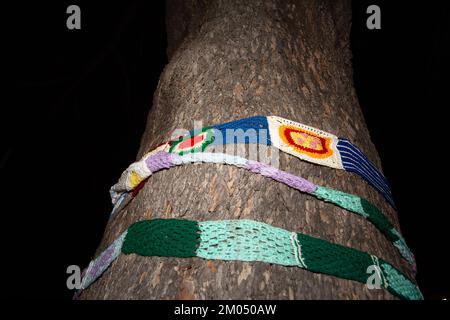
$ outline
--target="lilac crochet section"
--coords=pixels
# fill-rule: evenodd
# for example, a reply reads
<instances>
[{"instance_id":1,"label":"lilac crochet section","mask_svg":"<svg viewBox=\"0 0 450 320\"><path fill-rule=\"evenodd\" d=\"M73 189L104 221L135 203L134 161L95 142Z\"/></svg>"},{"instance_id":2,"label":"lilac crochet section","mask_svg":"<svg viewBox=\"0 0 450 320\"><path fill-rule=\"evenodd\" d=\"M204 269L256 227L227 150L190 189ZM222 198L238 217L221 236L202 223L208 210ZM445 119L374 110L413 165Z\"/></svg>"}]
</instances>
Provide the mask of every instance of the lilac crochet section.
<instances>
[{"instance_id":1,"label":"lilac crochet section","mask_svg":"<svg viewBox=\"0 0 450 320\"><path fill-rule=\"evenodd\" d=\"M126 236L127 231L126 231L118 238L104 251L94 260L90 263L86 271L82 281L81 289L85 289L101 275L117 257L120 254L123 242Z\"/></svg>"},{"instance_id":2,"label":"lilac crochet section","mask_svg":"<svg viewBox=\"0 0 450 320\"><path fill-rule=\"evenodd\" d=\"M177 165L181 165L191 162L224 163L242 167L253 173L257 173L270 178L274 180L285 184L300 191L307 193L315 193L317 186L305 179L285 172L263 163L225 154L210 154L208 153L190 154L182 156L175 154L164 152L159 152L145 159L146 164L151 172L156 172L163 169L167 169Z\"/></svg>"},{"instance_id":3,"label":"lilac crochet section","mask_svg":"<svg viewBox=\"0 0 450 320\"><path fill-rule=\"evenodd\" d=\"M179 164L175 159L180 157L179 156L175 154L169 153L162 151L161 151L145 159L145 162L148 168L151 172L156 172L163 169L167 169L175 166Z\"/></svg>"},{"instance_id":4,"label":"lilac crochet section","mask_svg":"<svg viewBox=\"0 0 450 320\"><path fill-rule=\"evenodd\" d=\"M318 187L314 184L305 179L283 171L266 164L257 161L251 160L236 156L222 153L194 153L181 156L177 154L164 151L159 151L142 159L133 165L142 167L145 166L145 170L140 170L146 174L139 177L143 180L147 179L151 174L162 170L171 168L176 166L202 162L206 163L225 164L243 168L253 173L259 174L285 184L288 186L305 193L313 194ZM129 194L126 184L122 184L118 183L111 188L111 194L113 201L116 205L112 212L111 216L115 214L119 211L126 205L124 194ZM120 203L124 201L124 206Z\"/></svg>"},{"instance_id":5,"label":"lilac crochet section","mask_svg":"<svg viewBox=\"0 0 450 320\"><path fill-rule=\"evenodd\" d=\"M274 180L285 184L302 192L311 194L315 192L317 188L317 186L305 179L286 172L282 171L271 166L260 162L226 154L216 153L199 153L189 154L181 156L177 154L161 151L143 159L148 169L153 173L176 166L181 165L198 162L213 163L222 163L244 168L249 171L255 173L268 177ZM141 177L144 179L148 177Z\"/></svg>"},{"instance_id":6,"label":"lilac crochet section","mask_svg":"<svg viewBox=\"0 0 450 320\"><path fill-rule=\"evenodd\" d=\"M288 173L277 169L266 164L251 160L248 160L247 164L245 168L253 173L257 173L270 178L274 180L285 184L300 191L307 193L313 193L317 190L317 186L305 179Z\"/></svg>"}]
</instances>

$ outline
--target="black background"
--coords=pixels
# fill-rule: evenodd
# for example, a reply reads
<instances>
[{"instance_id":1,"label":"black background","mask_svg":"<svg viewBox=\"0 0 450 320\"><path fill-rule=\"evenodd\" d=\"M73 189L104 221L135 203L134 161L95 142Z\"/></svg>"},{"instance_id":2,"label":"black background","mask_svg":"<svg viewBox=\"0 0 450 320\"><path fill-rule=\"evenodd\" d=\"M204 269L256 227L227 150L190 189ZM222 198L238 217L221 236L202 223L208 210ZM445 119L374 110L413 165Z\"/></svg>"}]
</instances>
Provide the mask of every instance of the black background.
<instances>
[{"instance_id":1,"label":"black background","mask_svg":"<svg viewBox=\"0 0 450 320\"><path fill-rule=\"evenodd\" d=\"M1 111L1 206L3 237L3 292L10 297L71 299L73 293L66 288L66 267L75 264L83 267L87 265L100 241L111 207L108 191L129 163L134 161L159 76L166 62L165 47L164 5L161 1L122 1L122 3L79 1L19 3L3 11L6 24L6 71L7 82L12 84L11 99L3 100ZM418 261L418 282L427 299L442 299L449 296L450 288L447 273L449 210L446 202L449 138L447 131L447 73L445 68L449 57L449 6L443 1L361 1L354 0L352 42L355 86L373 139L381 156L385 173L391 183L398 208L403 233ZM382 12L382 30L366 29L366 8L371 4L380 5ZM81 7L82 30L67 30L66 25L66 7L74 3Z\"/></svg>"}]
</instances>

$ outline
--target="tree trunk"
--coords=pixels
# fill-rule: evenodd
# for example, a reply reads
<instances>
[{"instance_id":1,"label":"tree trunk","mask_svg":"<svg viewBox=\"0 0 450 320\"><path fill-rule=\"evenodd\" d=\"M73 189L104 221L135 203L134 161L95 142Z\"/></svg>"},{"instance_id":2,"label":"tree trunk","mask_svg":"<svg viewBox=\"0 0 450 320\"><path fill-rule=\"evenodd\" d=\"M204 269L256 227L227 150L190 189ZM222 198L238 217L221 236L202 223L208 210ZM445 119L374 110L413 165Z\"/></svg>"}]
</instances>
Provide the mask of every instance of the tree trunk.
<instances>
[{"instance_id":1,"label":"tree trunk","mask_svg":"<svg viewBox=\"0 0 450 320\"><path fill-rule=\"evenodd\" d=\"M363 150L373 163L380 168L380 160L370 138L353 86L349 37L351 21L351 1L276 0L254 1L228 0L169 0L167 6L168 63L160 78L137 158L169 138L175 128L193 129L193 120L201 120L205 126L257 115L276 115L321 129L349 139ZM266 178L231 166L211 164L177 167L154 174L133 201L109 222L98 253L103 250L131 224L138 220L156 218L181 218L197 220L238 219L252 219L290 230L307 234L374 254L386 260L411 277L411 272L392 245L375 227L361 217ZM111 266L81 297L89 299L394 299L386 290L370 290L363 284L296 268L253 262L206 261L198 258L187 259L121 255ZM315 183L364 197L378 206L398 228L397 214L375 190L354 174L308 163L280 152L280 169L302 176Z\"/></svg>"}]
</instances>

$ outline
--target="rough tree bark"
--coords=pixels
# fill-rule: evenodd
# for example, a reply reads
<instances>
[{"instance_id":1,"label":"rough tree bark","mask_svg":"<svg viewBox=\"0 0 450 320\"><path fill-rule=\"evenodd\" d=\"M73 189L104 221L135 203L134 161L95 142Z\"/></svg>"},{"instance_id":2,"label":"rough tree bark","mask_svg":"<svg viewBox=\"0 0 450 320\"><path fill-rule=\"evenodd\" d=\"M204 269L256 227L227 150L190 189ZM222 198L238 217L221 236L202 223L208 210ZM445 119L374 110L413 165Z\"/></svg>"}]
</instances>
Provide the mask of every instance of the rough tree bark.
<instances>
[{"instance_id":1,"label":"rough tree bark","mask_svg":"<svg viewBox=\"0 0 450 320\"><path fill-rule=\"evenodd\" d=\"M169 138L175 128L192 129L194 120L202 120L205 125L225 122L256 115L276 115L319 128L350 139L380 168L380 161L365 124L353 86L349 38L351 19L351 1L289 0L242 1L238 0L169 0L167 5L168 63L160 78L137 157ZM129 206L109 222L98 253L102 250L132 223L140 219L177 217L200 220L217 219L253 219L291 230L304 233L378 255L411 276L410 270L390 243L369 223L356 215L291 189L286 186L258 175L225 165L204 164L179 167L155 174ZM200 259L152 258L121 254L103 276L82 294L83 299L358 299L394 299L386 290L369 290L362 284L298 269L260 263L208 261ZM381 197L357 175L307 163L291 156L280 153L280 169L305 177L313 182L365 197L381 208L398 228L397 214Z\"/></svg>"}]
</instances>

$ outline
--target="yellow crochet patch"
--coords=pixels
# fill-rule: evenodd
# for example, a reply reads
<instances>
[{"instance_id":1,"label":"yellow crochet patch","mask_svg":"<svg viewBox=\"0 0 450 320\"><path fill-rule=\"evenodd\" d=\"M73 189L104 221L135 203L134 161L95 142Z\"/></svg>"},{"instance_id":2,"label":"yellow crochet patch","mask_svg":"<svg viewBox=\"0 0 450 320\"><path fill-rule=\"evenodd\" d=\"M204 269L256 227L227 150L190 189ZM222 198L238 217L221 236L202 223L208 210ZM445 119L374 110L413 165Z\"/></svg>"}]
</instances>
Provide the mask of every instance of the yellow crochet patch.
<instances>
[{"instance_id":1,"label":"yellow crochet patch","mask_svg":"<svg viewBox=\"0 0 450 320\"><path fill-rule=\"evenodd\" d=\"M139 174L134 171L132 171L129 178L129 183L131 188L133 189L139 185L143 180L143 179Z\"/></svg>"}]
</instances>

